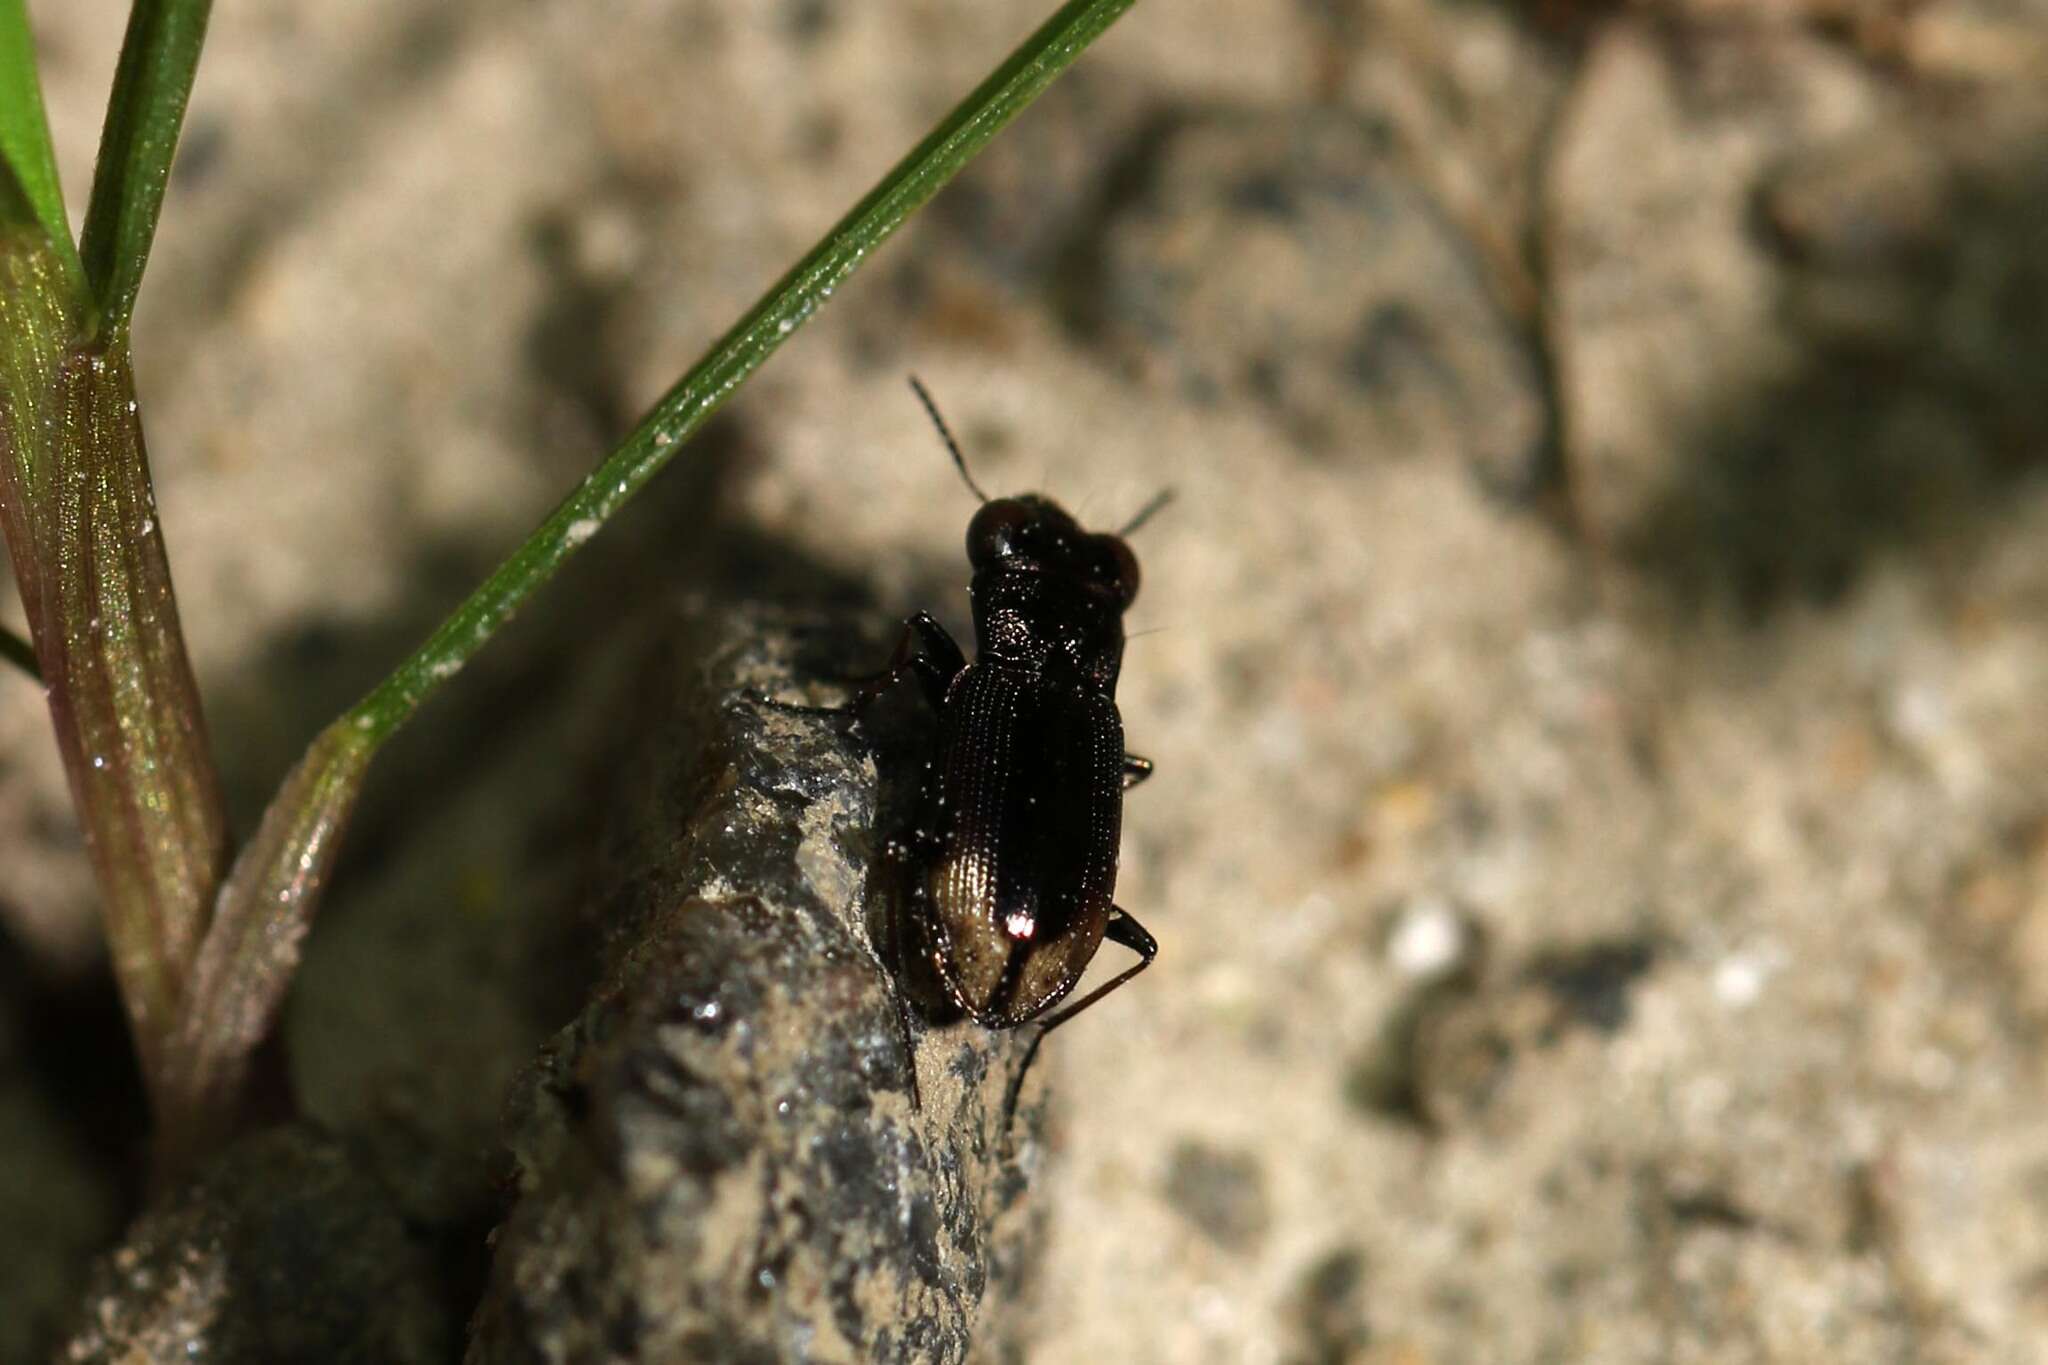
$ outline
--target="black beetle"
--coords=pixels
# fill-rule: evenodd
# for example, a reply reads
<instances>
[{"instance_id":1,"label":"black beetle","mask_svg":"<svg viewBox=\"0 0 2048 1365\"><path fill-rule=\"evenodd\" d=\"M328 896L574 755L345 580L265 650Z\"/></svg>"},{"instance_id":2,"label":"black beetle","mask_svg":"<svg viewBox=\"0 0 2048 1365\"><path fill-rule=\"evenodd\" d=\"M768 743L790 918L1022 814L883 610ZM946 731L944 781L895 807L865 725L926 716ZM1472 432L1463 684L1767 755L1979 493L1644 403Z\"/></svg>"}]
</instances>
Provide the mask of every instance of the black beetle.
<instances>
[{"instance_id":1,"label":"black beetle","mask_svg":"<svg viewBox=\"0 0 2048 1365\"><path fill-rule=\"evenodd\" d=\"M1147 968L1158 953L1155 939L1114 901L1123 792L1152 774L1151 762L1126 752L1115 693L1124 647L1123 616L1139 590L1139 567L1124 538L1169 500L1163 492L1116 533L1088 532L1057 504L1039 494L991 499L974 482L958 445L921 383L910 380L970 490L983 501L966 534L977 650L974 662L927 611L909 617L887 671L865 684L845 710L857 714L907 674L915 675L937 717L937 739L926 762L911 826L886 842L895 906L885 920L895 965L908 993L998 1030L1041 1023L1005 1100L1006 1130L1026 1073L1044 1036ZM1105 938L1133 951L1139 960L1082 998L1055 1010L1077 984Z\"/></svg>"}]
</instances>

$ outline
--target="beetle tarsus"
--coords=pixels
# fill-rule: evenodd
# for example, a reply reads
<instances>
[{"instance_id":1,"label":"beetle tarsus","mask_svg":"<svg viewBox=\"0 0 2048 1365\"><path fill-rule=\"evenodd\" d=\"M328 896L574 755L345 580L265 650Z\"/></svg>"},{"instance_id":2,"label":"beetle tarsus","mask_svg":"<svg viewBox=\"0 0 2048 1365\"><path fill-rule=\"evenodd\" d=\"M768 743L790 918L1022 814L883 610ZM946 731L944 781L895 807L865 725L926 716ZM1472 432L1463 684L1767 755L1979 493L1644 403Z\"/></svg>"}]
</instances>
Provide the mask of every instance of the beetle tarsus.
<instances>
[{"instance_id":1,"label":"beetle tarsus","mask_svg":"<svg viewBox=\"0 0 2048 1365\"><path fill-rule=\"evenodd\" d=\"M913 1113L922 1113L921 1093L910 1003L900 992L892 992L897 1012L910 1102Z\"/></svg>"}]
</instances>

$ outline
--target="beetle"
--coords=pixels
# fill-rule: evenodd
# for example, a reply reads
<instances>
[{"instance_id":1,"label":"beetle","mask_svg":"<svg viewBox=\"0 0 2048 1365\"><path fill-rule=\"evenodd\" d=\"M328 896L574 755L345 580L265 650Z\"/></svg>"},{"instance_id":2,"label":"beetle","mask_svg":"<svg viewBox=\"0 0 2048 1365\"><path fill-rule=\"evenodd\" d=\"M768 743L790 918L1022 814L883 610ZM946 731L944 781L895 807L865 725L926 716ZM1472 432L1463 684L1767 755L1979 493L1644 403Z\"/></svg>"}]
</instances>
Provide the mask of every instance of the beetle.
<instances>
[{"instance_id":1,"label":"beetle","mask_svg":"<svg viewBox=\"0 0 2048 1365\"><path fill-rule=\"evenodd\" d=\"M1139 591L1140 567L1125 539L1171 499L1162 492L1116 533L1090 532L1054 501L1036 493L992 499L975 483L960 447L922 383L910 380L969 490L982 501L965 534L977 652L972 662L929 611L908 618L887 669L861 687L845 710L857 714L906 677L914 677L937 719L937 737L925 762L911 822L883 845L896 905L885 919L900 981L932 1013L952 1012L992 1029L1040 1026L1005 1098L1006 1132L1026 1074L1045 1036L1135 977L1157 958L1157 940L1115 901L1123 793L1152 774L1152 763L1127 751L1115 695L1125 643L1123 618ZM1079 999L1063 1005L1105 940L1132 951L1136 961Z\"/></svg>"}]
</instances>

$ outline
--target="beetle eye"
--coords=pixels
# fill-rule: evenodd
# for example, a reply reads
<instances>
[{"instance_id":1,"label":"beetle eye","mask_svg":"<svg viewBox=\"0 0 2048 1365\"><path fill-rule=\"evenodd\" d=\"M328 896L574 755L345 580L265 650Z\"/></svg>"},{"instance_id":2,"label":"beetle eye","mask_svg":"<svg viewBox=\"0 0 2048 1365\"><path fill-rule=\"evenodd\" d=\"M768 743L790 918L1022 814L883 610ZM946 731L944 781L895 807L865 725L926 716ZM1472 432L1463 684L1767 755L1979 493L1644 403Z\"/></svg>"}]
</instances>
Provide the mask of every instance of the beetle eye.
<instances>
[{"instance_id":1,"label":"beetle eye","mask_svg":"<svg viewBox=\"0 0 2048 1365\"><path fill-rule=\"evenodd\" d=\"M1139 566L1135 555L1121 538L1114 536L1105 536L1110 555L1107 567L1113 572L1113 582L1125 607L1131 605L1137 594L1141 579Z\"/></svg>"},{"instance_id":2,"label":"beetle eye","mask_svg":"<svg viewBox=\"0 0 2048 1365\"><path fill-rule=\"evenodd\" d=\"M981 567L1018 552L1025 537L1023 533L1034 519L1031 511L1020 499L1004 498L985 503L970 521L966 538L966 548L970 564Z\"/></svg>"}]
</instances>

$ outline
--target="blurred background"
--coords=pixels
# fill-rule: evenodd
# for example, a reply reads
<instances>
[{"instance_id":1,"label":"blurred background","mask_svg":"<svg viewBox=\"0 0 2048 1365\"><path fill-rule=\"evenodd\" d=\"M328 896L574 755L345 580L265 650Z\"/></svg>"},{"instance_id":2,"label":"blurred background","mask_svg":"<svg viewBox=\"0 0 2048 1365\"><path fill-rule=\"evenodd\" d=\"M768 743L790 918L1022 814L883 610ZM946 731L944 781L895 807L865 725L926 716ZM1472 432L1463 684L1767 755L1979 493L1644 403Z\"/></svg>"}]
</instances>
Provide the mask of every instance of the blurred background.
<instances>
[{"instance_id":1,"label":"blurred background","mask_svg":"<svg viewBox=\"0 0 2048 1365\"><path fill-rule=\"evenodd\" d=\"M1049 1046L1058 1117L1037 1186L1050 1237L1014 1346L1029 1362L2038 1361L2048 1328L2048 268L2048 6L2037 0L1284 0L1152 0L1138 8L849 286L376 770L285 1026L305 1108L396 1170L485 1165L505 1081L576 1005L559 965L628 711L599 687L679 591L732 592L762 574L853 585L878 620L923 605L962 625L966 496L902 379L926 380L992 491L1046 490L1093 524L1118 524L1163 485L1179 499L1136 537L1145 575L1120 695L1129 741L1159 772L1128 801L1120 899L1162 942L1159 964ZM1047 1L233 0L218 7L137 328L137 371L183 617L242 830L318 727L382 675L755 297L1044 14ZM0 678L0 1360L42 1359L74 1312L85 1264L132 1216L140 1103L97 941L93 897L38 690ZM75 223L126 5L32 4ZM475 1174L405 1194L430 1222L447 1192Z\"/></svg>"}]
</instances>

